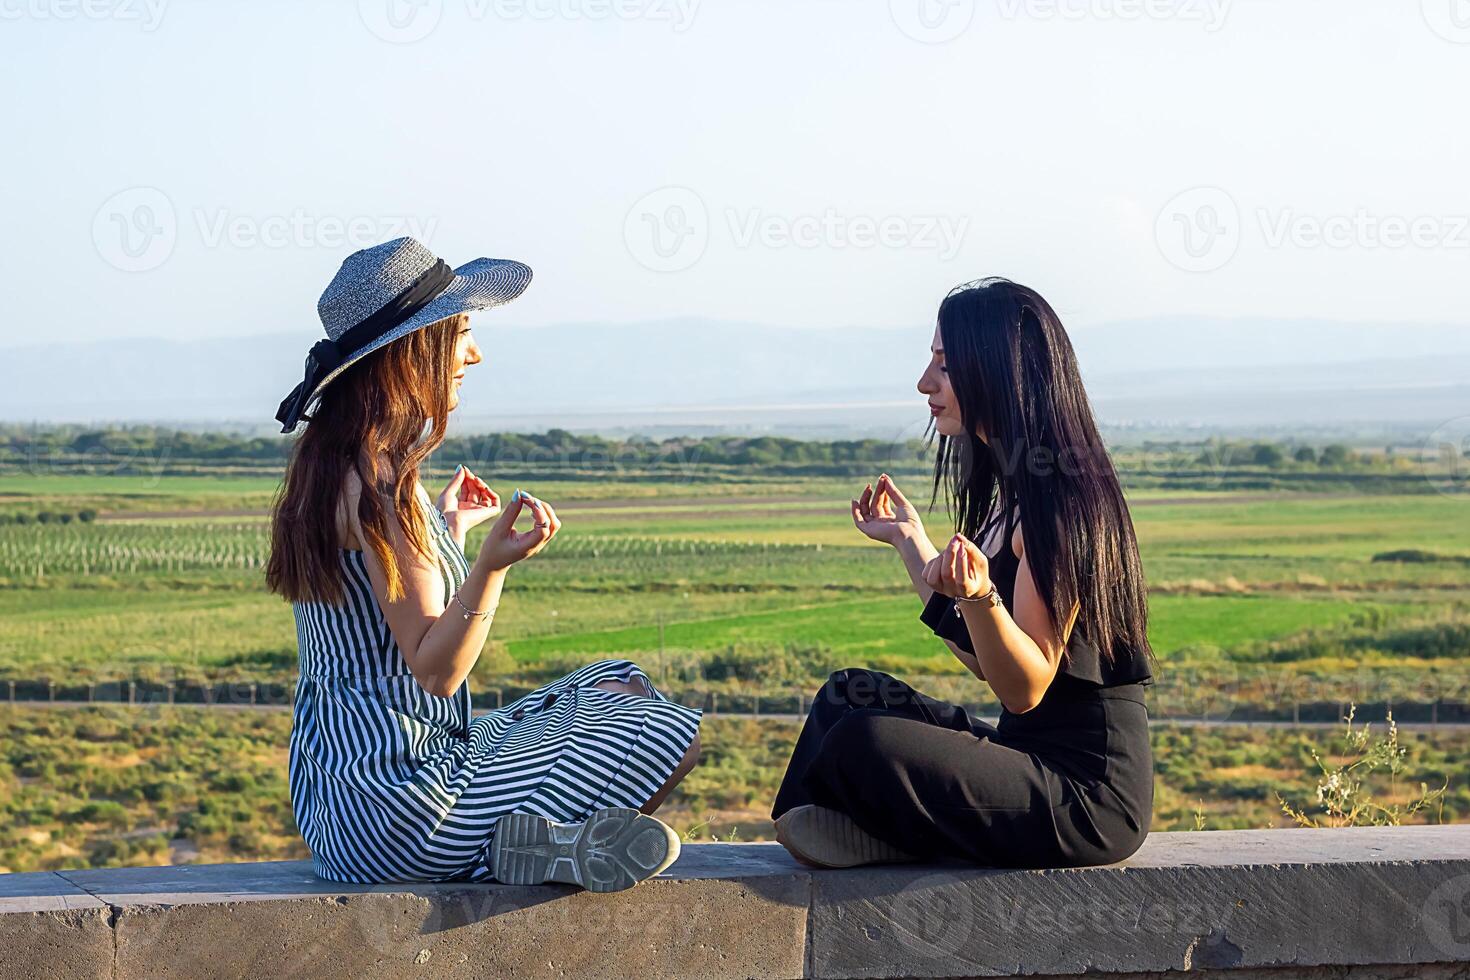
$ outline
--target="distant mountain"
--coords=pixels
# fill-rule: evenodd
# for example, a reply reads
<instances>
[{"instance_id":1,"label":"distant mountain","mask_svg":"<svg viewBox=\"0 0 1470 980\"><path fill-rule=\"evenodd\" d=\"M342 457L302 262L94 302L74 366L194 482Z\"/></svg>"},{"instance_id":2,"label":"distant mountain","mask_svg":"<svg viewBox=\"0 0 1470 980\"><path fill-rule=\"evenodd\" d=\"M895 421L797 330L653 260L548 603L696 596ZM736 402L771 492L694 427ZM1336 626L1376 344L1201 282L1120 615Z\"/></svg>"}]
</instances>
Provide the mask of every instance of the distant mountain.
<instances>
[{"instance_id":1,"label":"distant mountain","mask_svg":"<svg viewBox=\"0 0 1470 980\"><path fill-rule=\"evenodd\" d=\"M1084 372L1101 373L1198 368L1256 367L1340 364L1389 358L1435 357L1470 354L1470 325L1414 325L1258 318L1156 317L1108 324L1071 331Z\"/></svg>"},{"instance_id":2,"label":"distant mountain","mask_svg":"<svg viewBox=\"0 0 1470 980\"><path fill-rule=\"evenodd\" d=\"M470 370L455 428L655 428L661 431L740 429L796 432L866 431L892 433L926 419L915 384L926 360L932 326L816 330L686 318L638 324L573 324L536 328L499 325L487 317L475 332L487 362ZM1072 336L1090 393L1104 422L1146 421L1199 424L1441 420L1470 412L1470 327L1179 317L1121 322L1074 330ZM298 380L306 350L317 337L292 333L193 341L145 338L32 344L0 349L0 419L11 421L257 423L267 433L277 404Z\"/></svg>"}]
</instances>

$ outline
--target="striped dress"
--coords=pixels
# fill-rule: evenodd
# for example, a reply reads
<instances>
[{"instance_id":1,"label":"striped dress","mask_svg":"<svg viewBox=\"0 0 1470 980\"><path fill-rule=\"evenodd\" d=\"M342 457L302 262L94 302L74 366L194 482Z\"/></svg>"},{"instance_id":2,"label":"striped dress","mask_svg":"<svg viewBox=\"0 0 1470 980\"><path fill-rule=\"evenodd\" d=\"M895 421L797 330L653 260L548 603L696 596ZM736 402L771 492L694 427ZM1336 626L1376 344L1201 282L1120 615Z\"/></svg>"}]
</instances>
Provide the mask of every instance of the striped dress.
<instances>
[{"instance_id":1,"label":"striped dress","mask_svg":"<svg viewBox=\"0 0 1470 980\"><path fill-rule=\"evenodd\" d=\"M431 695L412 677L372 590L362 550L340 549L344 604L293 603L299 650L299 674L289 746L289 786L294 815L318 876L348 883L493 879L488 860L498 818L510 812L531 812L563 822L581 820L603 806L641 807L668 780L699 730L702 711L670 701L632 660L604 659L586 665L498 709L474 717L467 683L448 698ZM446 602L468 574L469 563L449 532L446 520L422 495L439 558ZM606 679L644 681L654 696L642 697L590 687Z\"/></svg>"}]
</instances>

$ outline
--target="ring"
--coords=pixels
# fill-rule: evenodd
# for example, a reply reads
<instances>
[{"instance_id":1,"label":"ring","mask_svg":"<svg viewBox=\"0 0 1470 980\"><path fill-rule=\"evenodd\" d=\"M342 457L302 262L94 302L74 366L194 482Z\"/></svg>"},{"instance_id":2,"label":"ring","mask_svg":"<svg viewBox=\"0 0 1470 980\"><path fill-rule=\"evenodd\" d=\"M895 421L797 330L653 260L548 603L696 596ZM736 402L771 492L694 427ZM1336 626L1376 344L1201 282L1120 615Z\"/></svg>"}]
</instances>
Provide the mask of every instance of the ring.
<instances>
[{"instance_id":1,"label":"ring","mask_svg":"<svg viewBox=\"0 0 1470 980\"><path fill-rule=\"evenodd\" d=\"M538 522L532 524L534 527L543 528L549 526L549 522L542 523Z\"/></svg>"}]
</instances>

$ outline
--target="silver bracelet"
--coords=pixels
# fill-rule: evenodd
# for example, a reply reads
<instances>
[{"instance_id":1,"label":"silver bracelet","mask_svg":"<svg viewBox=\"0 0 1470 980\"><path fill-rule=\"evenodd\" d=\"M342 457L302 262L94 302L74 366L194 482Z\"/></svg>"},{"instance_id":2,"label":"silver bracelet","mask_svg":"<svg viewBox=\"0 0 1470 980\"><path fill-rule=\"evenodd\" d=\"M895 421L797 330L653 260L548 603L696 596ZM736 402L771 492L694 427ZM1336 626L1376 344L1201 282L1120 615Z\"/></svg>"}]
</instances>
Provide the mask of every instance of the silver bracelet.
<instances>
[{"instance_id":1,"label":"silver bracelet","mask_svg":"<svg viewBox=\"0 0 1470 980\"><path fill-rule=\"evenodd\" d=\"M497 606L493 606L486 610L482 611L476 611L468 608L459 597L458 589L457 588L452 598L464 610L463 619L468 620L473 616L484 616L492 618Z\"/></svg>"},{"instance_id":2,"label":"silver bracelet","mask_svg":"<svg viewBox=\"0 0 1470 980\"><path fill-rule=\"evenodd\" d=\"M992 607L1005 605L993 581L988 592L978 596L955 597L956 603L983 604Z\"/></svg>"}]
</instances>

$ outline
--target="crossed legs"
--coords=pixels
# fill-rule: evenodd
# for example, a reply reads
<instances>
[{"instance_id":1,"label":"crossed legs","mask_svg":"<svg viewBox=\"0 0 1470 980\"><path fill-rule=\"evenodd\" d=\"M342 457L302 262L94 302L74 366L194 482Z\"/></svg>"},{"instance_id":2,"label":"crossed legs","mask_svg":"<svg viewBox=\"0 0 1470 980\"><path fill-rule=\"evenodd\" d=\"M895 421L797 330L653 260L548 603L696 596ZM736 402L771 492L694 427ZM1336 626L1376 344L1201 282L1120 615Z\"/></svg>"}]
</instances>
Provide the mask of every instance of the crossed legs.
<instances>
[{"instance_id":1,"label":"crossed legs","mask_svg":"<svg viewBox=\"0 0 1470 980\"><path fill-rule=\"evenodd\" d=\"M651 815L661 806L670 792L696 765L701 754L700 736L697 730L695 736L684 756L667 781L646 803L639 807L640 812ZM609 679L590 686L600 689L640 697L652 697L653 693L646 681L639 677L627 682Z\"/></svg>"}]
</instances>

